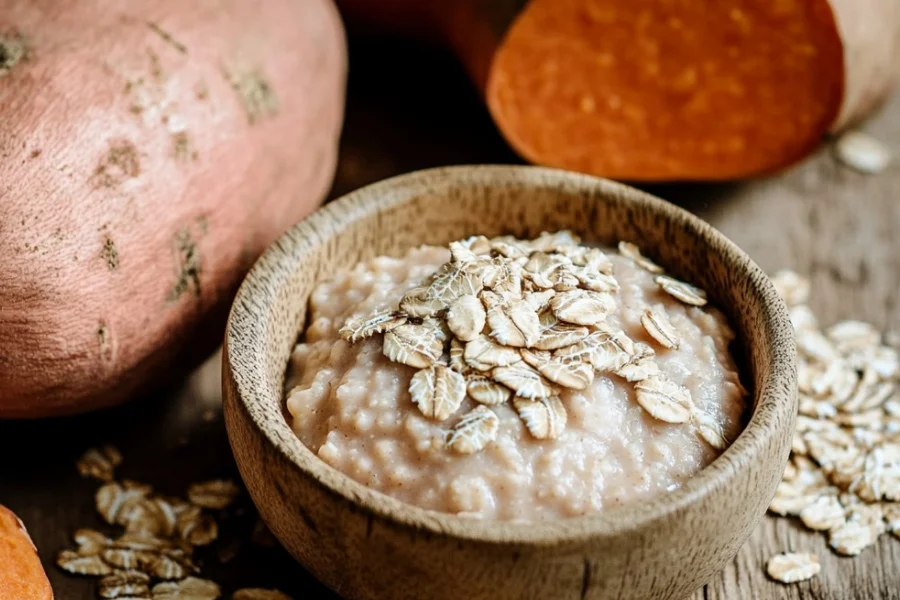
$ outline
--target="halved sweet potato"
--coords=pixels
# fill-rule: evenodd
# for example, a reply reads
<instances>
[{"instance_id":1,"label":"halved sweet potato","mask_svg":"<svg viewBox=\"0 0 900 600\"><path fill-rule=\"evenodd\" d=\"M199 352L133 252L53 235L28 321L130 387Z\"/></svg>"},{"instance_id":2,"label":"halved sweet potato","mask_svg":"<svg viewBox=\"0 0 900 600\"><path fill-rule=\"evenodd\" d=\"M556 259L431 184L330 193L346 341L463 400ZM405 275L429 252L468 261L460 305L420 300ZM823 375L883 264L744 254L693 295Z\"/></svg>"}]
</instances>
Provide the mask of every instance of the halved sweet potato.
<instances>
[{"instance_id":1,"label":"halved sweet potato","mask_svg":"<svg viewBox=\"0 0 900 600\"><path fill-rule=\"evenodd\" d=\"M513 148L532 162L632 181L739 179L778 170L806 156L827 134L863 117L887 95L900 68L900 2L893 0L760 0L636 2L632 0L435 1L391 0L384 10L369 0L340 0L350 20L409 30L435 29L428 37L441 40L456 51L483 92L494 121Z\"/></svg>"},{"instance_id":2,"label":"halved sweet potato","mask_svg":"<svg viewBox=\"0 0 900 600\"><path fill-rule=\"evenodd\" d=\"M36 549L21 520L10 510L0 504L0 600L52 600L53 593Z\"/></svg>"}]
</instances>

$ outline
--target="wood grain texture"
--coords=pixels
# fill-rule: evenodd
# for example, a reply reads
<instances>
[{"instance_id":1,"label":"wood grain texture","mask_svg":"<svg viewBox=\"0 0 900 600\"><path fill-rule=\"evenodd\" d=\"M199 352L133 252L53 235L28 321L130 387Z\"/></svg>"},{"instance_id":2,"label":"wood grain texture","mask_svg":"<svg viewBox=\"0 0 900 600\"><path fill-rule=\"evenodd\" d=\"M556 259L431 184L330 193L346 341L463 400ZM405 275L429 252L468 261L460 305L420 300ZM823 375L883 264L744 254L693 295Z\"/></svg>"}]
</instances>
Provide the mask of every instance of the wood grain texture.
<instances>
[{"instance_id":1,"label":"wood grain texture","mask_svg":"<svg viewBox=\"0 0 900 600\"><path fill-rule=\"evenodd\" d=\"M900 235L900 164L877 176L861 176L837 164L827 147L811 159L779 177L751 184L655 187L651 191L680 204L710 221L746 250L768 271L787 266L812 275L814 293L811 304L825 322L853 316L900 331ZM58 421L0 424L0 500L21 515L37 544L58 600L90 600L96 598L93 581L64 575L53 564L55 553L71 544L71 532L82 526L102 526L93 508L94 483L79 479L73 464L83 449L107 441L117 444L125 454L122 475L155 484L166 493L182 493L188 483L201 478L236 476L220 412L218 364L212 362L181 386L111 411ZM357 41L351 47L350 94L340 162L333 197L391 175L436 165L518 161L499 136L453 57L404 45ZM804 531L794 520L766 517L734 560L691 600L783 599L788 600L900 600L900 540L886 536L857 558L841 558L828 551L822 535ZM262 548L246 542L252 514L225 529L226 544L237 538L245 540L234 560L222 562L215 547L201 553L204 573L222 584L225 597L240 586L278 587L299 600L340 600L299 567L283 550ZM767 580L762 565L772 553L786 549L818 552L824 571L813 581L785 586ZM896 98L864 126L900 155L900 98ZM409 69L388 66L408 63Z\"/></svg>"}]
</instances>

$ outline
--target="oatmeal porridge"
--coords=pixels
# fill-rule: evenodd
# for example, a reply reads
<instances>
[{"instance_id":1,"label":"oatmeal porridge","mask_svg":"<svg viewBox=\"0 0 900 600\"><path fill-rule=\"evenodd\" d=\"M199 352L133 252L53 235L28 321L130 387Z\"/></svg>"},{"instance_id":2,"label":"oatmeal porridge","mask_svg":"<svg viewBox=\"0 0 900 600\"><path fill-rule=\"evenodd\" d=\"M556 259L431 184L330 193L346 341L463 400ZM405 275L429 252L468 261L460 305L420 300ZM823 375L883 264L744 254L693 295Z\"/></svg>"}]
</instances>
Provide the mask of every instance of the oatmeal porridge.
<instances>
[{"instance_id":1,"label":"oatmeal porridge","mask_svg":"<svg viewBox=\"0 0 900 600\"><path fill-rule=\"evenodd\" d=\"M399 258L377 257L320 285L311 293L309 325L290 358L287 406L295 432L323 461L367 486L419 507L479 518L527 520L580 516L675 489L714 459L740 432L747 397L728 347L735 336L721 311L707 305L704 291L668 276L633 244L622 242L617 251L585 246L573 235L562 231L529 241L476 236L444 247L422 246Z\"/></svg>"}]
</instances>

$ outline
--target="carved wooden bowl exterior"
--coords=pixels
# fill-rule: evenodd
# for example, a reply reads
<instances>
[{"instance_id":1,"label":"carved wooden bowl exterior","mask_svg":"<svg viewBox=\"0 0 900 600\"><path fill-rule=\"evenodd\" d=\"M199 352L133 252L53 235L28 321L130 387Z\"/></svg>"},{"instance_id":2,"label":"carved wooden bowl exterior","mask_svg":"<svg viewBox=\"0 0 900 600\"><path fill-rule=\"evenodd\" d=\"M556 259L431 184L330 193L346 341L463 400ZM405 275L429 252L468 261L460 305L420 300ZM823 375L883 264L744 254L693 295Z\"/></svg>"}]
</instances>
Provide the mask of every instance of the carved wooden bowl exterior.
<instances>
[{"instance_id":1,"label":"carved wooden bowl exterior","mask_svg":"<svg viewBox=\"0 0 900 600\"><path fill-rule=\"evenodd\" d=\"M766 276L748 256L707 224L678 208L632 188L609 181L551 169L515 166L447 167L413 173L368 186L322 208L282 236L257 263L238 292L227 327L223 371L226 426L241 475L264 520L289 552L317 577L346 598L390 600L649 599L682 598L707 581L731 559L762 517L785 467L796 413L795 350L787 311ZM591 516L528 524L472 520L416 508L367 488L320 461L293 433L284 415L283 386L288 359L307 314L307 299L316 284L360 261L382 254L399 255L414 244L441 244L473 234L512 234L524 238L559 229L572 229L588 241L611 245L621 238L637 242L643 252L678 276L707 290L712 301L727 313L738 334L745 379L754 396L753 412L743 433L718 459L674 492Z\"/></svg>"}]
</instances>

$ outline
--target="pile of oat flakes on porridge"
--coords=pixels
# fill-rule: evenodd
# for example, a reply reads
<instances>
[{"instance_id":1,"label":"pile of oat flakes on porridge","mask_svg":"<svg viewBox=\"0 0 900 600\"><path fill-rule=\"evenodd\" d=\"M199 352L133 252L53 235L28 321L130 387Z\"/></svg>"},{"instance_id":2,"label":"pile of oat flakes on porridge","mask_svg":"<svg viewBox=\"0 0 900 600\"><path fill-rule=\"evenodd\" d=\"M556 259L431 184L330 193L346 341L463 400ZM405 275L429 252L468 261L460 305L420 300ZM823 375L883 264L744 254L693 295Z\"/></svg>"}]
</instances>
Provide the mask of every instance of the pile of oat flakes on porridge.
<instances>
[{"instance_id":1,"label":"pile of oat flakes on porridge","mask_svg":"<svg viewBox=\"0 0 900 600\"><path fill-rule=\"evenodd\" d=\"M568 231L529 240L476 236L441 247L417 247L402 258L378 257L320 285L310 296L310 323L292 358L287 404L297 435L326 462L368 486L425 508L484 518L527 520L581 515L675 488L715 458L739 432L747 398L728 346L735 336L722 313L708 305L704 291L669 276L632 243L620 242L617 253L584 244Z\"/></svg>"}]
</instances>

